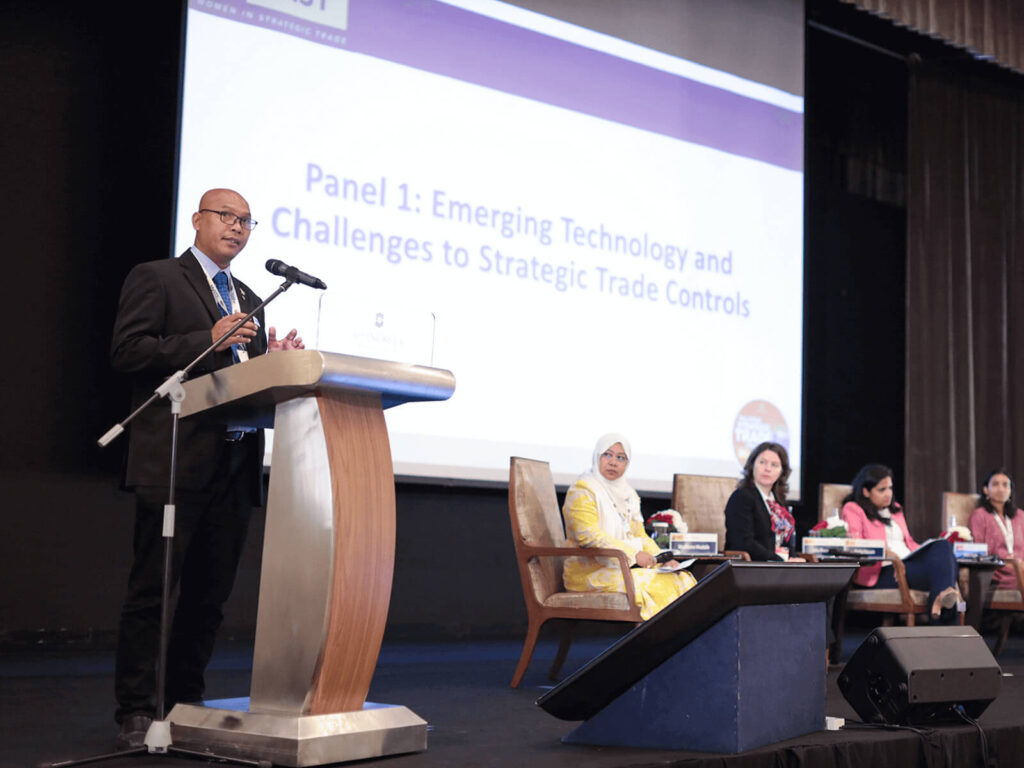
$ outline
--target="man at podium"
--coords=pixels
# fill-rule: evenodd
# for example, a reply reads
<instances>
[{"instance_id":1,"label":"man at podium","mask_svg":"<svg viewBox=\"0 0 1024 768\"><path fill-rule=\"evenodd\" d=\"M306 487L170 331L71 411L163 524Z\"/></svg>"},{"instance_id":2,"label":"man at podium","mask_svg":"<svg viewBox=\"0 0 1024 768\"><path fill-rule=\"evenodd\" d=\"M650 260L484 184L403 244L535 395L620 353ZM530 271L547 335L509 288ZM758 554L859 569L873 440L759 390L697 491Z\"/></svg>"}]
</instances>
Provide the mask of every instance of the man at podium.
<instances>
[{"instance_id":1,"label":"man at podium","mask_svg":"<svg viewBox=\"0 0 1024 768\"><path fill-rule=\"evenodd\" d=\"M184 420L180 421L176 473L176 508L171 577L180 588L169 636L166 682L167 711L176 702L201 701L204 690L204 673L233 583L246 536L252 506L261 504L262 432ZM232 274L231 262L243 250L256 223L244 198L230 189L207 190L192 217L194 245L177 258L139 264L130 271L122 287L111 347L113 368L132 377L133 409L146 400L171 374L184 368L262 300ZM163 509L168 499L171 440L171 415L167 400L158 401L138 415L131 424L124 483L136 496L133 562L119 626L115 673L116 719L120 726L117 748L141 746L156 709L156 658L158 653L163 571ZM294 329L278 341L273 326L264 334L262 311L194 369L195 377L270 351L304 348Z\"/></svg>"}]
</instances>

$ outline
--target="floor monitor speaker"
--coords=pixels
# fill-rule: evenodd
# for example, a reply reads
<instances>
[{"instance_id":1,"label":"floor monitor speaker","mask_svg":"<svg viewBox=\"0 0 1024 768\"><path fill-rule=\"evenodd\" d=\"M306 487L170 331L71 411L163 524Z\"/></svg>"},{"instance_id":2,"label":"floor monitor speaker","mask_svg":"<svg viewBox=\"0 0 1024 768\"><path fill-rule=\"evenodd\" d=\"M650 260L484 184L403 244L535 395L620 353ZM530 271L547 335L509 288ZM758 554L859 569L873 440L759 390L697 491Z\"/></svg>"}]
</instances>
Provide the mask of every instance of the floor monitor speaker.
<instances>
[{"instance_id":1,"label":"floor monitor speaker","mask_svg":"<svg viewBox=\"0 0 1024 768\"><path fill-rule=\"evenodd\" d=\"M999 694L1001 682L1001 670L983 639L971 627L929 627L878 628L869 635L850 658L838 679L839 689L864 723L918 725L959 720L958 709L976 719Z\"/></svg>"}]
</instances>

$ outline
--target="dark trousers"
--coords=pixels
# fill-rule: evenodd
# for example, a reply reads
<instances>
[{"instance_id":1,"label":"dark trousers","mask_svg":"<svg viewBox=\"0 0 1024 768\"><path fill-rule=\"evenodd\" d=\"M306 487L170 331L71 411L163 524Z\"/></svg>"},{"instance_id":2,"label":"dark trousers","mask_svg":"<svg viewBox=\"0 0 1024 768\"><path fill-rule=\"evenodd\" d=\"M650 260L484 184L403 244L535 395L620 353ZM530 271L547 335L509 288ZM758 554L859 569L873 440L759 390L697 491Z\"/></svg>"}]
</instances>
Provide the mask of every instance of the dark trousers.
<instances>
[{"instance_id":1,"label":"dark trousers","mask_svg":"<svg viewBox=\"0 0 1024 768\"><path fill-rule=\"evenodd\" d=\"M172 553L172 591L177 584L178 597L169 635L165 697L168 711L175 702L200 701L204 692L204 672L213 650L215 636L223 618L222 608L231 593L254 505L252 469L258 466L257 441L250 436L227 446L214 486L201 493L179 492L175 500L176 513ZM137 488L136 493L136 516L133 547L134 559L120 620L115 667L116 718L118 722L133 714L156 714L156 661L158 656L164 561L163 508L167 500L167 488Z\"/></svg>"},{"instance_id":2,"label":"dark trousers","mask_svg":"<svg viewBox=\"0 0 1024 768\"><path fill-rule=\"evenodd\" d=\"M952 544L948 540L940 539L929 543L916 550L909 559L904 560L909 588L928 592L928 606L930 610L938 594L949 587L957 585L958 566L954 557ZM880 588L895 588L896 584L891 567L883 568L875 587Z\"/></svg>"}]
</instances>

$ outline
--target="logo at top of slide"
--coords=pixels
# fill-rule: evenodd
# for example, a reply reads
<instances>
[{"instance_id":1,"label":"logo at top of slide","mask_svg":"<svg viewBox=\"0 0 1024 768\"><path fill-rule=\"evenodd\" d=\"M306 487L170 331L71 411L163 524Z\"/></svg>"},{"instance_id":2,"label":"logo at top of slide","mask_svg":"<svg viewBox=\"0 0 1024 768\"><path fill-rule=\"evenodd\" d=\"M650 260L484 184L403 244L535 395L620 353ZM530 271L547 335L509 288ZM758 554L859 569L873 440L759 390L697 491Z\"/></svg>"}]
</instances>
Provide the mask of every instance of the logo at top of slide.
<instances>
[{"instance_id":1,"label":"logo at top of slide","mask_svg":"<svg viewBox=\"0 0 1024 768\"><path fill-rule=\"evenodd\" d=\"M306 21L340 30L347 30L348 20L349 0L245 0L248 5L275 11L299 18Z\"/></svg>"},{"instance_id":2,"label":"logo at top of slide","mask_svg":"<svg viewBox=\"0 0 1024 768\"><path fill-rule=\"evenodd\" d=\"M749 455L758 444L768 441L777 443L789 450L789 430L781 411L773 404L764 400L754 400L743 406L737 415L733 429L733 441L735 453L740 464L744 465Z\"/></svg>"}]
</instances>

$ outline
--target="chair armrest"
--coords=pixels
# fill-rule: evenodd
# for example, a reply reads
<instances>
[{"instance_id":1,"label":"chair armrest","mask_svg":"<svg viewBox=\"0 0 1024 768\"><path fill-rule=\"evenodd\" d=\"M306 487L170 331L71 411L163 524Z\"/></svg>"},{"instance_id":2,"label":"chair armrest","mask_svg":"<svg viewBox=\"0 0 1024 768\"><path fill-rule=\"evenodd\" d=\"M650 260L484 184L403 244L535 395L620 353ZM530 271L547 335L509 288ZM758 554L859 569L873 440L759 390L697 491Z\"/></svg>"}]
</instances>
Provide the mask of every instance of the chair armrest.
<instances>
[{"instance_id":1,"label":"chair armrest","mask_svg":"<svg viewBox=\"0 0 1024 768\"><path fill-rule=\"evenodd\" d=\"M1004 562L1013 569L1017 580L1017 587L1023 598L1024 596L1024 564L1022 561L1015 558L1004 558Z\"/></svg>"},{"instance_id":2,"label":"chair armrest","mask_svg":"<svg viewBox=\"0 0 1024 768\"><path fill-rule=\"evenodd\" d=\"M525 558L540 557L567 557L572 556L592 558L601 557L609 557L617 559L621 570L628 600L631 606L636 604L635 588L630 570L630 564L625 553L620 550L612 548L556 547L543 547L521 544L520 551Z\"/></svg>"},{"instance_id":3,"label":"chair armrest","mask_svg":"<svg viewBox=\"0 0 1024 768\"><path fill-rule=\"evenodd\" d=\"M523 544L519 546L523 554L531 557L538 556L552 556L613 557L619 559L629 566L629 562L625 553L618 549L610 548L567 547L545 546L539 546Z\"/></svg>"},{"instance_id":4,"label":"chair armrest","mask_svg":"<svg viewBox=\"0 0 1024 768\"><path fill-rule=\"evenodd\" d=\"M910 606L914 605L910 592L906 577L906 570L905 565L900 558L883 558L891 563L894 570L894 578L901 595L904 605ZM931 607L927 606L929 612Z\"/></svg>"},{"instance_id":5,"label":"chair armrest","mask_svg":"<svg viewBox=\"0 0 1024 768\"><path fill-rule=\"evenodd\" d=\"M726 550L722 553L731 559L737 559L745 561L750 563L751 559L749 553L745 551L730 550Z\"/></svg>"},{"instance_id":6,"label":"chair armrest","mask_svg":"<svg viewBox=\"0 0 1024 768\"><path fill-rule=\"evenodd\" d=\"M971 574L971 568L960 564L957 569L957 585L963 597L969 601L971 592L970 588Z\"/></svg>"}]
</instances>

